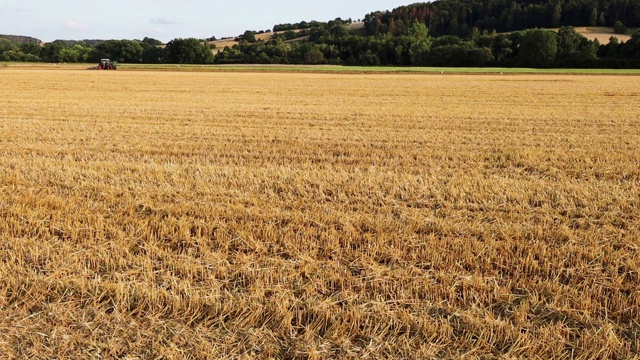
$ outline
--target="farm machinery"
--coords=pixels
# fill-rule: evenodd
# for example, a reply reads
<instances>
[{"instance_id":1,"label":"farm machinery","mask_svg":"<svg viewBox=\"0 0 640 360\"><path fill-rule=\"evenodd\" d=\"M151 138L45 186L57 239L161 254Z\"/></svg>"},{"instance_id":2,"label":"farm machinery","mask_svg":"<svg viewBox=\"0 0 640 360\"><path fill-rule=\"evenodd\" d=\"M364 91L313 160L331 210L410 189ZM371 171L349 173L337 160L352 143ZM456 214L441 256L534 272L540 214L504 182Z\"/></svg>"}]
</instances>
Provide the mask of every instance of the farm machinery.
<instances>
[{"instance_id":1,"label":"farm machinery","mask_svg":"<svg viewBox=\"0 0 640 360\"><path fill-rule=\"evenodd\" d=\"M101 59L99 64L97 66L91 67L88 69L95 70L116 70L117 68L117 64L116 62L109 59Z\"/></svg>"}]
</instances>

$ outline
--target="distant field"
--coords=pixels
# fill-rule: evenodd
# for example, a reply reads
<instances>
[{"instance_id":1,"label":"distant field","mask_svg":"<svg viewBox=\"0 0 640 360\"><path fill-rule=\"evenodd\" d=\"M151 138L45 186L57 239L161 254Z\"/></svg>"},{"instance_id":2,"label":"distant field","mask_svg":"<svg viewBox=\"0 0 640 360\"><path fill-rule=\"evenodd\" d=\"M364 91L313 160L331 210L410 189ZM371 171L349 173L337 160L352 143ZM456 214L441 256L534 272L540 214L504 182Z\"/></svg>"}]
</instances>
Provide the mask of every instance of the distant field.
<instances>
[{"instance_id":1,"label":"distant field","mask_svg":"<svg viewBox=\"0 0 640 360\"><path fill-rule=\"evenodd\" d=\"M0 71L0 337L0 354L7 358L168 358L307 359L551 358L639 358L640 348L640 119L638 78L633 76L398 74L196 72L21 69L12 66Z\"/></svg>"},{"instance_id":2,"label":"distant field","mask_svg":"<svg viewBox=\"0 0 640 360\"><path fill-rule=\"evenodd\" d=\"M209 44L216 45L216 51L222 51L226 47L232 47L240 43L234 39L237 37L232 37L230 38L217 40L215 41L210 41ZM279 32L273 32L260 34L256 34L255 36L257 40L268 41L276 34L282 34L286 31L281 31ZM294 30L295 32L299 32L299 30Z\"/></svg>"},{"instance_id":3,"label":"distant field","mask_svg":"<svg viewBox=\"0 0 640 360\"><path fill-rule=\"evenodd\" d=\"M628 41L633 33L639 29L633 28L629 29L629 34L616 34L612 27L575 27L575 31L588 39L592 41L596 39L602 44L608 44L611 37L616 37L619 41L624 42ZM560 28L550 28L550 30L557 32Z\"/></svg>"},{"instance_id":4,"label":"distant field","mask_svg":"<svg viewBox=\"0 0 640 360\"><path fill-rule=\"evenodd\" d=\"M605 27L577 27L576 31L591 40L597 39L601 44L605 44L609 43L611 37L616 37L622 42L628 41L631 37L631 35L625 34L615 34L613 28ZM631 29L630 32L631 33L637 29Z\"/></svg>"},{"instance_id":5,"label":"distant field","mask_svg":"<svg viewBox=\"0 0 640 360\"><path fill-rule=\"evenodd\" d=\"M230 38L217 40L208 43L216 45L216 49L219 51L223 50L226 46L231 47L235 45L239 44L239 42L235 40L235 36ZM268 41L272 38L274 34L282 34L287 31L280 31L278 32L274 32L259 34L255 35L257 40ZM348 30L353 31L364 29L364 22L355 22L346 26ZM301 30L294 30L295 32L299 32Z\"/></svg>"}]
</instances>

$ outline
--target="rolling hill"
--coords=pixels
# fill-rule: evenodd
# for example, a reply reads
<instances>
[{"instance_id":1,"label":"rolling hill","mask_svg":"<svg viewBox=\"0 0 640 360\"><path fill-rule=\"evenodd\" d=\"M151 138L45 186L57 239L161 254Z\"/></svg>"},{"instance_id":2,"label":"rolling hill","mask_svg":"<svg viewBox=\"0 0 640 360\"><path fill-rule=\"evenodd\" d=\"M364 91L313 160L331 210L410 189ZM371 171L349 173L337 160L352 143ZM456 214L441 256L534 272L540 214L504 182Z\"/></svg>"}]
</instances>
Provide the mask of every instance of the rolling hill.
<instances>
[{"instance_id":1,"label":"rolling hill","mask_svg":"<svg viewBox=\"0 0 640 360\"><path fill-rule=\"evenodd\" d=\"M4 35L0 34L0 39L6 39L21 44L26 43L43 44L42 40L33 37L20 35Z\"/></svg>"}]
</instances>

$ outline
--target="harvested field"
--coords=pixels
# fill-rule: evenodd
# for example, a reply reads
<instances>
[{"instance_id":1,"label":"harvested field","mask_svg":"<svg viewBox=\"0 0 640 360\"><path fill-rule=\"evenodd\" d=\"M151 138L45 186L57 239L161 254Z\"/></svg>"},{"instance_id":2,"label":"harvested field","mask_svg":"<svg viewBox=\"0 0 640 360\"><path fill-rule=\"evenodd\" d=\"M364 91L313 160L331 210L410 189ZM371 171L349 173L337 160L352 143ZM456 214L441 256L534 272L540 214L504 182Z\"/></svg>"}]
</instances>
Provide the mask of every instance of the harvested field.
<instances>
[{"instance_id":1,"label":"harvested field","mask_svg":"<svg viewBox=\"0 0 640 360\"><path fill-rule=\"evenodd\" d=\"M232 47L235 45L239 45L240 42L235 39L238 37L229 37L227 38L213 41L209 41L209 45L216 45L214 52L222 51L226 47ZM272 39L275 34L283 34L287 31L280 31L278 32L272 32L257 34L255 36L257 40L261 40L266 42ZM300 32L300 30L294 30L294 32Z\"/></svg>"},{"instance_id":2,"label":"harvested field","mask_svg":"<svg viewBox=\"0 0 640 360\"><path fill-rule=\"evenodd\" d=\"M638 76L512 75L436 75L261 73L51 71L8 69L0 71L0 353L9 358L94 358L385 359L485 357L530 358L637 358L640 351L640 89Z\"/></svg>"},{"instance_id":3,"label":"harvested field","mask_svg":"<svg viewBox=\"0 0 640 360\"><path fill-rule=\"evenodd\" d=\"M590 40L598 39L601 44L608 44L611 37L616 37L620 42L625 42L631 39L631 35L628 34L616 34L613 28L603 27L579 27L575 30ZM630 30L630 34L633 32Z\"/></svg>"}]
</instances>

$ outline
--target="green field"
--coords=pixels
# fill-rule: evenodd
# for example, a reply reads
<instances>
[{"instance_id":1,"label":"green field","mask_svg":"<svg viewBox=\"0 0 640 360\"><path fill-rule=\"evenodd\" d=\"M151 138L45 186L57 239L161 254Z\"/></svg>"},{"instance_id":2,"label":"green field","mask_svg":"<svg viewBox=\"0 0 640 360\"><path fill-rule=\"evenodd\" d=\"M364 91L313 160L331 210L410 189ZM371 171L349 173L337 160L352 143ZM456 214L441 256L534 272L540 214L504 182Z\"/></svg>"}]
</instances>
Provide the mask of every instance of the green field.
<instances>
[{"instance_id":1,"label":"green field","mask_svg":"<svg viewBox=\"0 0 640 360\"><path fill-rule=\"evenodd\" d=\"M152 70L175 71L222 71L245 72L307 72L330 73L334 72L347 73L415 73L438 74L442 73L469 74L564 74L611 75L640 75L640 69L545 69L523 68L491 68L481 67L477 68L459 67L388 67L384 66L372 67L328 65L263 65L259 64L239 65L228 65L166 64L120 64L119 70ZM37 63L14 63L0 62L0 69L16 68L53 69L85 69L96 64L59 64Z\"/></svg>"},{"instance_id":2,"label":"green field","mask_svg":"<svg viewBox=\"0 0 640 360\"><path fill-rule=\"evenodd\" d=\"M141 70L142 69L165 70L200 70L223 71L269 71L322 72L387 73L459 73L481 74L485 73L526 74L640 74L640 69L544 69L522 68L474 68L462 67L458 68L450 67L392 67L380 66L374 67L323 65L207 65L172 65L124 64L121 69Z\"/></svg>"}]
</instances>

